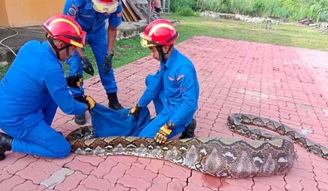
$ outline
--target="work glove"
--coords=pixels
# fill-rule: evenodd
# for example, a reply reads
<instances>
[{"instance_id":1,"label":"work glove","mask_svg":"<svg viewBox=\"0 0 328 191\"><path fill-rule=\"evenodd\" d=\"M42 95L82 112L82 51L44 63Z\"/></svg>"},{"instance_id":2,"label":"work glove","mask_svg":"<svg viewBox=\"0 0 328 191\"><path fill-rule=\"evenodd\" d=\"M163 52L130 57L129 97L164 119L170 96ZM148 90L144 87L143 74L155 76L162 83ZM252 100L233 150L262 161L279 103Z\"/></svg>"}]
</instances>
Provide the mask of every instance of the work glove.
<instances>
[{"instance_id":1,"label":"work glove","mask_svg":"<svg viewBox=\"0 0 328 191\"><path fill-rule=\"evenodd\" d=\"M163 125L159 130L155 136L155 142L160 144L166 142L167 138L171 133L174 127L174 124L169 121L169 122Z\"/></svg>"},{"instance_id":2,"label":"work glove","mask_svg":"<svg viewBox=\"0 0 328 191\"><path fill-rule=\"evenodd\" d=\"M137 103L136 106L131 109L128 114L131 115L133 115L135 119L135 121L138 121L140 112L141 110L141 105L140 107Z\"/></svg>"},{"instance_id":3,"label":"work glove","mask_svg":"<svg viewBox=\"0 0 328 191\"><path fill-rule=\"evenodd\" d=\"M88 96L83 96L84 100L83 98L83 102L88 106L88 110L90 110L94 108L97 104L96 102L92 97Z\"/></svg>"},{"instance_id":4,"label":"work glove","mask_svg":"<svg viewBox=\"0 0 328 191\"><path fill-rule=\"evenodd\" d=\"M112 59L114 55L114 53L110 53L112 54L106 56L104 62L103 67L101 67L105 70L104 74L108 74L109 72L112 68Z\"/></svg>"},{"instance_id":5,"label":"work glove","mask_svg":"<svg viewBox=\"0 0 328 191\"><path fill-rule=\"evenodd\" d=\"M77 74L73 75L75 76L70 76L66 77L67 85L70 87L80 88L81 87L82 81L83 80L81 75Z\"/></svg>"},{"instance_id":6,"label":"work glove","mask_svg":"<svg viewBox=\"0 0 328 191\"><path fill-rule=\"evenodd\" d=\"M94 74L94 70L92 65L89 59L85 56L84 56L80 58L81 60L82 67L83 71L93 76Z\"/></svg>"}]
</instances>

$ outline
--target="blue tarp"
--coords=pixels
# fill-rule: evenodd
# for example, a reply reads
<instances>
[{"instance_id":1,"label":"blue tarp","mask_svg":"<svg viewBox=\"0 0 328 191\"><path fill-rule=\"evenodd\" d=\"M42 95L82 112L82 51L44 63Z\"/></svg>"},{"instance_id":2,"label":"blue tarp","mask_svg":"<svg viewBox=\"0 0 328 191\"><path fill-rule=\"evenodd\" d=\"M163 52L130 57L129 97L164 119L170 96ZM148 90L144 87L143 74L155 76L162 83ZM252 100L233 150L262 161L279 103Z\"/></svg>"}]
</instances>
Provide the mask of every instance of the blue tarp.
<instances>
[{"instance_id":1,"label":"blue tarp","mask_svg":"<svg viewBox=\"0 0 328 191\"><path fill-rule=\"evenodd\" d=\"M131 108L118 110L117 111L100 104L97 104L91 111L90 109L91 120L94 130L94 137L121 136L137 136L140 132L150 121L150 113L147 107L143 107L140 112L139 119L136 123L133 115L127 115Z\"/></svg>"}]
</instances>

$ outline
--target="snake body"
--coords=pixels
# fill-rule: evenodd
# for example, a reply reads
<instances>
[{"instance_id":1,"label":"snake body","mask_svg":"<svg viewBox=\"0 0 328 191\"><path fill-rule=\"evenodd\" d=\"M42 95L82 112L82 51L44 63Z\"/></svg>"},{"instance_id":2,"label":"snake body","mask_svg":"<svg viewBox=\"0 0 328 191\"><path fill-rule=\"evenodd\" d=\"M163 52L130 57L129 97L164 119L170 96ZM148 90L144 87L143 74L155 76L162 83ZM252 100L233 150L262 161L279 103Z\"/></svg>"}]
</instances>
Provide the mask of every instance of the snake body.
<instances>
[{"instance_id":1,"label":"snake body","mask_svg":"<svg viewBox=\"0 0 328 191\"><path fill-rule=\"evenodd\" d=\"M93 138L93 126L86 126L72 131L66 138L70 142L73 153L87 155L126 155L161 159L207 174L217 177L234 178L241 178L287 174L291 170L294 161L297 157L293 142L297 143L308 151L328 160L328 149L320 145L315 143L286 125L270 119L248 114L233 113L228 116L227 125L230 130L254 140L246 140L241 138L223 137L219 138L215 137L197 137L189 139L173 140L160 145L156 144L154 140L149 138L131 137L111 137ZM281 137L267 131L261 130L257 127L252 127L247 125L254 125L272 130L280 134Z\"/></svg>"}]
</instances>

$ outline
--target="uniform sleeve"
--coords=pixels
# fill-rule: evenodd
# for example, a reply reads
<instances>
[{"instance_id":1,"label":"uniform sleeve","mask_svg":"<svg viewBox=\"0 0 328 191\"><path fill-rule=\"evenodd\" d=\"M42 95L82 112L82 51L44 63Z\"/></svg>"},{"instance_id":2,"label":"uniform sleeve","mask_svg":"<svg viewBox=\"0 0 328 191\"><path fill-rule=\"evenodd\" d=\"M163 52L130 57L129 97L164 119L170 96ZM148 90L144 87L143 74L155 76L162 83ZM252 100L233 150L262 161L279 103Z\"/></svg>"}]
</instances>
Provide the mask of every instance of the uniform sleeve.
<instances>
[{"instance_id":1,"label":"uniform sleeve","mask_svg":"<svg viewBox=\"0 0 328 191\"><path fill-rule=\"evenodd\" d=\"M85 112L86 106L85 104L77 101L73 98L68 89L66 79L64 78L64 74L62 71L58 70L52 70L45 75L44 82L49 92L53 99L61 110L65 113L69 115L73 114L74 115L81 115Z\"/></svg>"},{"instance_id":2,"label":"uniform sleeve","mask_svg":"<svg viewBox=\"0 0 328 191\"><path fill-rule=\"evenodd\" d=\"M197 83L195 79L196 79L195 73L193 69L189 66L182 66L181 68L177 70L176 77L177 81L179 85L180 91L182 93L182 97L183 101L178 109L174 114L171 119L170 119L173 124L181 124L191 112L195 111L197 108L197 99L198 95L196 95L198 91L196 90L196 86L193 84Z\"/></svg>"},{"instance_id":3,"label":"uniform sleeve","mask_svg":"<svg viewBox=\"0 0 328 191\"><path fill-rule=\"evenodd\" d=\"M109 25L107 26L113 27L117 27L121 24L122 20L122 2L120 2L119 6L118 6L116 11L115 12L110 14L108 21L109 21Z\"/></svg>"},{"instance_id":4,"label":"uniform sleeve","mask_svg":"<svg viewBox=\"0 0 328 191\"><path fill-rule=\"evenodd\" d=\"M78 8L77 7L74 3L73 1L75 0L66 0L63 11L63 14L66 15L70 16L75 19L76 16L78 12Z\"/></svg>"},{"instance_id":5,"label":"uniform sleeve","mask_svg":"<svg viewBox=\"0 0 328 191\"><path fill-rule=\"evenodd\" d=\"M141 107L144 107L148 105L157 95L162 88L163 90L163 70L161 70L156 73L156 74L149 76L148 76L146 81L147 87L143 94L138 103Z\"/></svg>"}]
</instances>

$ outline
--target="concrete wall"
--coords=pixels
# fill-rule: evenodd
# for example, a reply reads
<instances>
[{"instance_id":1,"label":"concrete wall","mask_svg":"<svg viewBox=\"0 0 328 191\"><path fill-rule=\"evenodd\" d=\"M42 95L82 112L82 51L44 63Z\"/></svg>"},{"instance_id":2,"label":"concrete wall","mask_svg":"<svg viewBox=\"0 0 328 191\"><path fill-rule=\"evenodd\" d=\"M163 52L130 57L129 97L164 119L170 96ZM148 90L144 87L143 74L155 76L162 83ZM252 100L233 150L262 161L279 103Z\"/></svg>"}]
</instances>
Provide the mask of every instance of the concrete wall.
<instances>
[{"instance_id":1,"label":"concrete wall","mask_svg":"<svg viewBox=\"0 0 328 191\"><path fill-rule=\"evenodd\" d=\"M15 27L28 26L39 25L43 23L47 19L51 16L55 14L61 14L64 6L65 0L0 0L0 26L9 27Z\"/></svg>"},{"instance_id":2,"label":"concrete wall","mask_svg":"<svg viewBox=\"0 0 328 191\"><path fill-rule=\"evenodd\" d=\"M8 21L7 13L5 4L5 0L0 0L0 26L9 26Z\"/></svg>"}]
</instances>

